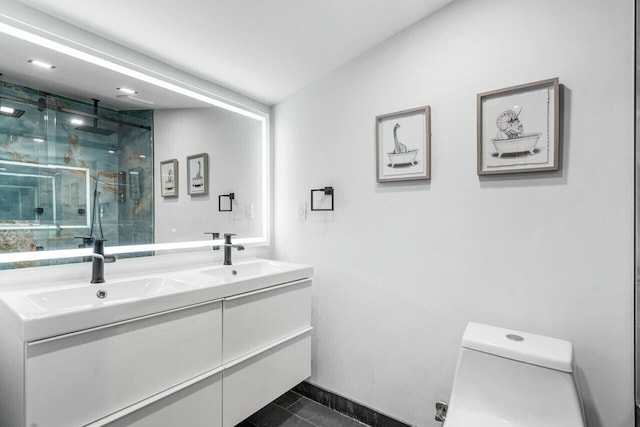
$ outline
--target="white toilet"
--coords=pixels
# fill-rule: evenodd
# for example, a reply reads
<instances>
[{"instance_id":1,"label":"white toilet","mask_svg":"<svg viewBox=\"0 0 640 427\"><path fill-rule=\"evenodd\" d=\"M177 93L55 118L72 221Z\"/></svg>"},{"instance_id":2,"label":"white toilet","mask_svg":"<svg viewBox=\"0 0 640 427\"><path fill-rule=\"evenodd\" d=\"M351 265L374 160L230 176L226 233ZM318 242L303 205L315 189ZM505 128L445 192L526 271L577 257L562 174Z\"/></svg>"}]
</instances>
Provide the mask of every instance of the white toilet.
<instances>
[{"instance_id":1,"label":"white toilet","mask_svg":"<svg viewBox=\"0 0 640 427\"><path fill-rule=\"evenodd\" d=\"M469 323L464 333L456 370L452 392L444 427L585 427L582 405L574 377L573 346L571 342L543 336L509 330L476 323Z\"/></svg>"}]
</instances>

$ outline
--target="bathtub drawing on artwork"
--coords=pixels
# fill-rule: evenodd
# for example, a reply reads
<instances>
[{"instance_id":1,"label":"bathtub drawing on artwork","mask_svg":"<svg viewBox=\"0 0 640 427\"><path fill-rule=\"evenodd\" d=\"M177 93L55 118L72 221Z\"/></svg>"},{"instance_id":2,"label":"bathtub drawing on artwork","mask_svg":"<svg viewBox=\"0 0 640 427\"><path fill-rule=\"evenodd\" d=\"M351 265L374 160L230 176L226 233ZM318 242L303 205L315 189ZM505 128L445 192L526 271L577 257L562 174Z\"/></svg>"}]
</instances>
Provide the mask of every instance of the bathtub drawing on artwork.
<instances>
[{"instance_id":1,"label":"bathtub drawing on artwork","mask_svg":"<svg viewBox=\"0 0 640 427\"><path fill-rule=\"evenodd\" d=\"M377 181L380 182L430 179L430 107L426 106L383 115L376 117L376 141Z\"/></svg>"}]
</instances>

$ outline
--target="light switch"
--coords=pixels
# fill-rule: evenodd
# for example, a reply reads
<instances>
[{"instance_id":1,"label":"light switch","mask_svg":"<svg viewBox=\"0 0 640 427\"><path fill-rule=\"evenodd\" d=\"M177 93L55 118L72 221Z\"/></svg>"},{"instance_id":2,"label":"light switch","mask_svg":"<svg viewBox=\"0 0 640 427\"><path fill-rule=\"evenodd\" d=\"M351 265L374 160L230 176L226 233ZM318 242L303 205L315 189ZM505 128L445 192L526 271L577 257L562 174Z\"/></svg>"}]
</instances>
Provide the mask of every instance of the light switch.
<instances>
[{"instance_id":1,"label":"light switch","mask_svg":"<svg viewBox=\"0 0 640 427\"><path fill-rule=\"evenodd\" d=\"M253 203L248 203L246 206L246 219L254 219L254 207Z\"/></svg>"},{"instance_id":2,"label":"light switch","mask_svg":"<svg viewBox=\"0 0 640 427\"><path fill-rule=\"evenodd\" d=\"M297 218L300 220L305 220L306 218L306 203L304 202L298 202L297 209Z\"/></svg>"}]
</instances>

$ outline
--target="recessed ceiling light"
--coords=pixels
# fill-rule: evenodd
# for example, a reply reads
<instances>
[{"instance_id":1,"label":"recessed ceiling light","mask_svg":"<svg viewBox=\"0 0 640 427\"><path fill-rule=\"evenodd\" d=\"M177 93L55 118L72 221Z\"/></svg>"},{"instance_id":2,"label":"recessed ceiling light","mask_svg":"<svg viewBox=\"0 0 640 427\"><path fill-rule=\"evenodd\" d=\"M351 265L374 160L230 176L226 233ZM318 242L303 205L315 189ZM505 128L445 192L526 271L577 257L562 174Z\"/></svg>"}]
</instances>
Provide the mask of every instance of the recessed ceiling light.
<instances>
[{"instance_id":1,"label":"recessed ceiling light","mask_svg":"<svg viewBox=\"0 0 640 427\"><path fill-rule=\"evenodd\" d=\"M134 94L138 93L137 91L127 88L123 87L119 87L118 90L127 94L133 95Z\"/></svg>"},{"instance_id":2,"label":"recessed ceiling light","mask_svg":"<svg viewBox=\"0 0 640 427\"><path fill-rule=\"evenodd\" d=\"M19 118L26 112L23 110L15 109L10 107L4 106L0 106L0 115L7 116L15 118Z\"/></svg>"},{"instance_id":3,"label":"recessed ceiling light","mask_svg":"<svg viewBox=\"0 0 640 427\"><path fill-rule=\"evenodd\" d=\"M45 68L48 69L52 69L56 67L52 65L38 60L29 60L30 63L39 67Z\"/></svg>"},{"instance_id":4,"label":"recessed ceiling light","mask_svg":"<svg viewBox=\"0 0 640 427\"><path fill-rule=\"evenodd\" d=\"M75 119L71 119L71 123L75 125L81 125L85 122L84 121L80 119L74 118Z\"/></svg>"},{"instance_id":5,"label":"recessed ceiling light","mask_svg":"<svg viewBox=\"0 0 640 427\"><path fill-rule=\"evenodd\" d=\"M38 143L40 143L44 142L44 139L40 138L33 138L33 142L34 141Z\"/></svg>"},{"instance_id":6,"label":"recessed ceiling light","mask_svg":"<svg viewBox=\"0 0 640 427\"><path fill-rule=\"evenodd\" d=\"M261 122L263 127L263 135L266 128L266 116L260 113L254 112L252 108L245 108L233 105L224 101L207 96L186 88L115 63L48 39L44 37L1 23L0 24L0 33L7 34L21 39L85 61L125 75L131 77L147 82L166 89L212 105L220 107L257 120ZM64 257L63 250L58 250L53 254L53 258ZM11 262L6 259L23 259L19 257L13 258L6 255L0 255L4 262ZM28 254L31 258L34 255ZM28 257L24 259L33 259Z\"/></svg>"},{"instance_id":7,"label":"recessed ceiling light","mask_svg":"<svg viewBox=\"0 0 640 427\"><path fill-rule=\"evenodd\" d=\"M117 95L117 98L124 99L128 99L133 101L152 105L153 103L154 102L150 101L134 96L130 95L126 95L122 94L124 95Z\"/></svg>"}]
</instances>

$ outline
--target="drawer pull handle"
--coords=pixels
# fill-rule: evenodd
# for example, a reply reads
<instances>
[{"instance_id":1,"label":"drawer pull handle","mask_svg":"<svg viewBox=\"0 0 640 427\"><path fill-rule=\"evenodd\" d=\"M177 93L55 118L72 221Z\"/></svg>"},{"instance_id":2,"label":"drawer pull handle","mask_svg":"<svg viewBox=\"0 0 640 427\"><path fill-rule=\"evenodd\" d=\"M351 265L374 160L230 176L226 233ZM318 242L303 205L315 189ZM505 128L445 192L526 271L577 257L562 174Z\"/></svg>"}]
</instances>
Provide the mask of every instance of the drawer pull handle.
<instances>
[{"instance_id":1,"label":"drawer pull handle","mask_svg":"<svg viewBox=\"0 0 640 427\"><path fill-rule=\"evenodd\" d=\"M302 285L311 286L310 278L304 278L296 281L284 283L279 285L263 288L248 292L234 295L224 298L225 301L231 301L259 294L273 291L287 287L298 285Z\"/></svg>"}]
</instances>

